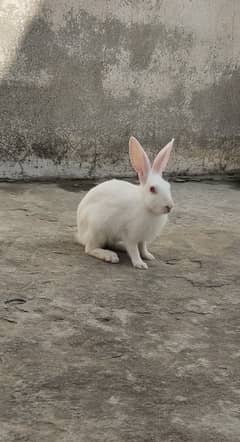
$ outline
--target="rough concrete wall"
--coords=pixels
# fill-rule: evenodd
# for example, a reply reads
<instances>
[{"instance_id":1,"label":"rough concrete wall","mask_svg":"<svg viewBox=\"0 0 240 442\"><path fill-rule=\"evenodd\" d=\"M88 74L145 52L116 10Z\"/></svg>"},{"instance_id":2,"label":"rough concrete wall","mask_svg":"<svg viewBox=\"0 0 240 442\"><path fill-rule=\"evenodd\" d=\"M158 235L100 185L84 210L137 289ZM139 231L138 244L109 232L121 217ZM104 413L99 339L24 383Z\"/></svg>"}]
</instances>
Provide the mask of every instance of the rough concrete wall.
<instances>
[{"instance_id":1,"label":"rough concrete wall","mask_svg":"<svg viewBox=\"0 0 240 442\"><path fill-rule=\"evenodd\" d=\"M176 140L175 154L170 166L170 172L195 174L239 170L240 166L240 4L238 0L31 0L3 0L0 7L0 177L17 178L26 176L35 177L88 177L108 175L128 175L131 171L128 159L128 137L134 133L152 154L167 141L174 136Z\"/></svg>"}]
</instances>

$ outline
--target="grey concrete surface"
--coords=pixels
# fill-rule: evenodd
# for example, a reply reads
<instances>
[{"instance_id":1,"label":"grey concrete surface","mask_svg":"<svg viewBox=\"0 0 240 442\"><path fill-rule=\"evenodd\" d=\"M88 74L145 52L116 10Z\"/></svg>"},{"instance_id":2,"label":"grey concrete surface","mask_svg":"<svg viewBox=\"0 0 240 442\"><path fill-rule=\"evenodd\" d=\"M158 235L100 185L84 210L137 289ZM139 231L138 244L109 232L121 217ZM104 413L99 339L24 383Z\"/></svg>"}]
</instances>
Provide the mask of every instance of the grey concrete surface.
<instances>
[{"instance_id":1,"label":"grey concrete surface","mask_svg":"<svg viewBox=\"0 0 240 442\"><path fill-rule=\"evenodd\" d=\"M4 0L0 5L0 178L46 177L76 177L127 176L132 173L128 160L128 137L134 134L153 153L173 137L177 138L175 154L170 166L170 172L180 174L222 173L239 170L240 166L240 26L240 0L67 0Z\"/></svg>"},{"instance_id":2,"label":"grey concrete surface","mask_svg":"<svg viewBox=\"0 0 240 442\"><path fill-rule=\"evenodd\" d=\"M119 264L110 265L86 256L80 246L73 242L76 208L84 190L69 184L60 186L52 185L0 184L0 191L0 340L0 442L34 442L238 442L240 434L240 382L239 293L240 225L239 186L231 184L177 183L173 190L177 206L161 239L155 242L151 248L157 258L147 271L134 270L123 253Z\"/></svg>"}]
</instances>

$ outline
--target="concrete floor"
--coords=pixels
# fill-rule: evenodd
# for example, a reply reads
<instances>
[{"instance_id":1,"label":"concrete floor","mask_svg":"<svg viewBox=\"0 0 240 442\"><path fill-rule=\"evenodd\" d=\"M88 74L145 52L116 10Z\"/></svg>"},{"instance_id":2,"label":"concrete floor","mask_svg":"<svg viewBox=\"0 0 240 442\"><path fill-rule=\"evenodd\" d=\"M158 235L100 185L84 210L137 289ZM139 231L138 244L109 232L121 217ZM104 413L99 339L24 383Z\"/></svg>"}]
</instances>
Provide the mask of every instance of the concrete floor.
<instances>
[{"instance_id":1,"label":"concrete floor","mask_svg":"<svg viewBox=\"0 0 240 442\"><path fill-rule=\"evenodd\" d=\"M173 186L175 199L178 205L161 239L154 243L151 249L157 258L146 272L132 268L127 257L122 253L120 264L110 265L86 256L80 246L73 242L76 207L83 194L78 187L37 184L0 184L0 285L1 289L0 310L0 365L1 369L0 402L0 441L59 442L236 442L240 440L240 322L239 318L240 246L240 219L239 188L233 184L179 183Z\"/></svg>"}]
</instances>

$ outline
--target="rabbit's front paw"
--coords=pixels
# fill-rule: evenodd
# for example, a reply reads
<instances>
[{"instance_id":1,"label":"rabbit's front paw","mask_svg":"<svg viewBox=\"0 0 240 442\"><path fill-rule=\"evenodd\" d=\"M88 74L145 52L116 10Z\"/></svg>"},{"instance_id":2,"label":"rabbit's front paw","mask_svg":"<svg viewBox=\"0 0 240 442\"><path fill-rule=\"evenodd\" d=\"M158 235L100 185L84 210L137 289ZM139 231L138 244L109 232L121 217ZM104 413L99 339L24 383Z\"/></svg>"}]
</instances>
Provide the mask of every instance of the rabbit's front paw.
<instances>
[{"instance_id":1,"label":"rabbit's front paw","mask_svg":"<svg viewBox=\"0 0 240 442\"><path fill-rule=\"evenodd\" d=\"M133 265L135 268L142 269L148 269L148 266L147 265L144 261L140 260L142 261L137 261L133 263Z\"/></svg>"},{"instance_id":2,"label":"rabbit's front paw","mask_svg":"<svg viewBox=\"0 0 240 442\"><path fill-rule=\"evenodd\" d=\"M153 260L156 258L148 251L147 247L146 242L143 242L139 244L139 248L140 254L143 259L149 260Z\"/></svg>"},{"instance_id":3,"label":"rabbit's front paw","mask_svg":"<svg viewBox=\"0 0 240 442\"><path fill-rule=\"evenodd\" d=\"M144 259L149 260L154 260L155 259L154 254L153 256L150 252L146 251L145 252L143 256Z\"/></svg>"}]
</instances>

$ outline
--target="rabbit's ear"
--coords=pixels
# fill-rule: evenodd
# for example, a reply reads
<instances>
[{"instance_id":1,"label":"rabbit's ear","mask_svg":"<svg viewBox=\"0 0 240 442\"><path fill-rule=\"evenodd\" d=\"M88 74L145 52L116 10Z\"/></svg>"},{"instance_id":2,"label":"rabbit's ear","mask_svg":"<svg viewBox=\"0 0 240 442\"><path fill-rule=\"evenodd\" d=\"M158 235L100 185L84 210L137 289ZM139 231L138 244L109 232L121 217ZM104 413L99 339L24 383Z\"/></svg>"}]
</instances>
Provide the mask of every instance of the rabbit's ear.
<instances>
[{"instance_id":1,"label":"rabbit's ear","mask_svg":"<svg viewBox=\"0 0 240 442\"><path fill-rule=\"evenodd\" d=\"M129 142L129 153L131 162L133 167L138 174L139 180L143 185L146 181L151 168L151 165L148 157L146 153L140 144L137 140L137 139L132 136L131 135Z\"/></svg>"},{"instance_id":2,"label":"rabbit's ear","mask_svg":"<svg viewBox=\"0 0 240 442\"><path fill-rule=\"evenodd\" d=\"M158 154L155 159L153 163L152 170L157 173L162 174L162 173L165 169L169 160L171 152L173 147L174 141L174 139L172 139Z\"/></svg>"}]
</instances>

